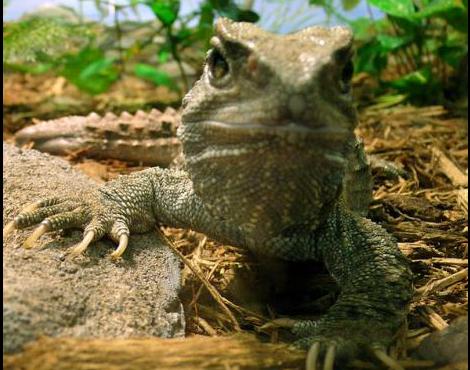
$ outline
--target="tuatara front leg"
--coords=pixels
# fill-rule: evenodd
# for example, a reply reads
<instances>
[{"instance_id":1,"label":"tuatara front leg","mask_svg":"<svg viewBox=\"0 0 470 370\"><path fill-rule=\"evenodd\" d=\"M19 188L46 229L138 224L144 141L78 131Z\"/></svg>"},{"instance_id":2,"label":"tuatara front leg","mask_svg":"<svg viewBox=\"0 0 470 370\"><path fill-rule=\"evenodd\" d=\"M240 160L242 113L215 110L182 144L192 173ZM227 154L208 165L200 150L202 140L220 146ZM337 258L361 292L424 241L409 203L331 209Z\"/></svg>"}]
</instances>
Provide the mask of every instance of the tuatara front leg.
<instances>
[{"instance_id":1,"label":"tuatara front leg","mask_svg":"<svg viewBox=\"0 0 470 370\"><path fill-rule=\"evenodd\" d=\"M230 227L225 223L216 221L209 215L199 198L194 194L191 182L185 171L152 168L127 176L123 176L87 194L84 199L74 198L52 198L38 201L28 206L3 229L4 239L13 229L21 229L40 224L23 244L27 248L33 247L39 238L47 232L63 229L78 228L84 230L83 239L72 251L74 255L83 253L92 242L107 236L119 244L111 257L120 257L127 248L130 232L141 233L151 231L156 225L163 224L183 228L194 228L220 240L238 244L242 243L242 238L237 228Z\"/></svg>"},{"instance_id":2,"label":"tuatara front leg","mask_svg":"<svg viewBox=\"0 0 470 370\"><path fill-rule=\"evenodd\" d=\"M412 275L407 261L390 236L378 225L349 211L340 202L332 212L324 226L316 231L315 258L323 261L341 288L341 292L337 301L319 321L297 321L291 329L300 337L296 344L306 349L310 348L307 364L307 369L317 369L317 362L324 361L324 369L332 369L335 358L339 361L357 358L362 355L373 354L380 360L399 369L400 367L387 356L385 351L391 343L398 329L405 319L407 312L407 306L412 296Z\"/></svg>"}]
</instances>

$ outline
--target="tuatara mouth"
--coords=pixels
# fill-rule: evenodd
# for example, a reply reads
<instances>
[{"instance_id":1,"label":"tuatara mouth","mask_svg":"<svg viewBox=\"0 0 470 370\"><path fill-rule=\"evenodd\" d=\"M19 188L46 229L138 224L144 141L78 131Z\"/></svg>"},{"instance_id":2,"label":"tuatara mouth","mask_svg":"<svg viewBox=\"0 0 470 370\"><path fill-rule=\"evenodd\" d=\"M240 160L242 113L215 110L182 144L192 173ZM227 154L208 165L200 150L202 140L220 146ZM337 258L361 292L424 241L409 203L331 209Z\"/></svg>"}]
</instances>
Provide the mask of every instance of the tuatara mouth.
<instances>
[{"instance_id":1,"label":"tuatara mouth","mask_svg":"<svg viewBox=\"0 0 470 370\"><path fill-rule=\"evenodd\" d=\"M300 143L299 140L303 139L310 143L316 140L325 140L342 141L351 137L351 131L344 128L336 127L332 128L327 126L309 127L295 122L271 123L261 124L261 123L227 122L207 120L203 121L186 122L179 128L183 131L199 132L204 135L213 136L245 139L251 139L255 137L266 138L272 137L285 138L287 142Z\"/></svg>"},{"instance_id":2,"label":"tuatara mouth","mask_svg":"<svg viewBox=\"0 0 470 370\"><path fill-rule=\"evenodd\" d=\"M186 122L178 128L178 135L182 141L187 164L192 166L220 165L224 166L230 162L244 160L252 161L257 158L262 158L266 161L282 162L294 159L307 165L316 158L323 157L323 162L332 168L341 168L345 165L344 152L347 148L347 144L350 140L352 133L345 129L337 128L332 129L327 127L310 128L294 123L278 125L269 125L246 123L231 123L206 120L208 121Z\"/></svg>"}]
</instances>

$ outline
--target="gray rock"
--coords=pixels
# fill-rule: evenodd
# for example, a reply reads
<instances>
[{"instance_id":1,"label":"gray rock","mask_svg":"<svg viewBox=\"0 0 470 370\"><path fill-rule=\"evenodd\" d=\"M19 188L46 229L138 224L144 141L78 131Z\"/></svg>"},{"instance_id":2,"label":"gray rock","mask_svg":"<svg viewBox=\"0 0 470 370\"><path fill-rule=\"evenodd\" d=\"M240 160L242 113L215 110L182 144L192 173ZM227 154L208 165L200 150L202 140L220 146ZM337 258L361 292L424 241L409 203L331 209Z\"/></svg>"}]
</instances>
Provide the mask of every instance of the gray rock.
<instances>
[{"instance_id":1,"label":"gray rock","mask_svg":"<svg viewBox=\"0 0 470 370\"><path fill-rule=\"evenodd\" d=\"M443 365L465 362L468 360L468 315L455 320L445 329L431 334L422 341L416 350L412 353L412 357L419 359L434 361L436 365L442 366Z\"/></svg>"},{"instance_id":2,"label":"gray rock","mask_svg":"<svg viewBox=\"0 0 470 370\"><path fill-rule=\"evenodd\" d=\"M68 248L80 240L82 231L74 231L65 236L56 234L42 236L38 249L26 250L20 246L31 230L14 232L3 242L3 304L3 353L10 353L20 350L24 344L41 335L83 337L122 337L145 336L174 337L184 335L184 316L178 294L180 287L180 271L178 259L156 233L131 236L130 245L121 262L117 263L106 258L115 246L112 242L107 240L93 244L89 249L86 256L77 260L70 259L67 254ZM81 194L97 186L91 179L71 168L66 161L32 150L22 150L4 143L3 194L3 226L27 204L38 199L59 195Z\"/></svg>"}]
</instances>

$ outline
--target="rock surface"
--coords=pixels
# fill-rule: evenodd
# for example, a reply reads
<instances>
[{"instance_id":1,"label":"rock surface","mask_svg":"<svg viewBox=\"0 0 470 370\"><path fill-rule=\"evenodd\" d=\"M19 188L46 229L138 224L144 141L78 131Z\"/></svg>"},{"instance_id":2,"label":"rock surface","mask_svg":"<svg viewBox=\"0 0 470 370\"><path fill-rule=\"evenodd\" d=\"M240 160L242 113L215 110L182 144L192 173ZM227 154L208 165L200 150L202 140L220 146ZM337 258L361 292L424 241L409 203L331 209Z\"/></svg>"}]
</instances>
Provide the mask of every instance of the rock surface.
<instances>
[{"instance_id":1,"label":"rock surface","mask_svg":"<svg viewBox=\"0 0 470 370\"><path fill-rule=\"evenodd\" d=\"M20 246L31 230L21 230L9 235L3 244L3 353L10 353L20 350L24 344L42 335L81 337L127 337L144 336L175 337L184 335L184 316L178 296L180 285L180 269L178 260L157 233L131 236L130 246L119 263L113 262L107 257L115 246L108 239L91 245L85 257L74 260L68 257L69 247L80 240L82 231L74 231L65 237L57 234L43 236L35 250L26 250ZM46 197L84 193L98 185L84 175L75 171L63 160L32 150L23 150L4 143L3 194L3 226L9 221L28 203Z\"/></svg>"}]
</instances>

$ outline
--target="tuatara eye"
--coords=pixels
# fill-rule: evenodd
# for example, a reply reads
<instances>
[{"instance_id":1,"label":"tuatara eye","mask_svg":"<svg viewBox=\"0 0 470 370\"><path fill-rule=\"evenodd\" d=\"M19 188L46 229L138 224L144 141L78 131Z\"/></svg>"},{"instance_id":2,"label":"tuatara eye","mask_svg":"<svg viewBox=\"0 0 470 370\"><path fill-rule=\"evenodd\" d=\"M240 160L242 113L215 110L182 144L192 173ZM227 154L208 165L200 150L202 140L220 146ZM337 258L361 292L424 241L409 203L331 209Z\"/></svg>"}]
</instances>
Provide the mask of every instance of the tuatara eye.
<instances>
[{"instance_id":1,"label":"tuatara eye","mask_svg":"<svg viewBox=\"0 0 470 370\"><path fill-rule=\"evenodd\" d=\"M216 80L222 79L224 77L229 73L229 66L227 62L224 57L219 50L213 49L209 57L208 62L209 72L212 78Z\"/></svg>"},{"instance_id":2,"label":"tuatara eye","mask_svg":"<svg viewBox=\"0 0 470 370\"><path fill-rule=\"evenodd\" d=\"M354 69L354 65L350 59L344 66L342 70L341 77L340 85L342 93L347 93L350 91L351 85L351 80L353 76Z\"/></svg>"}]
</instances>

